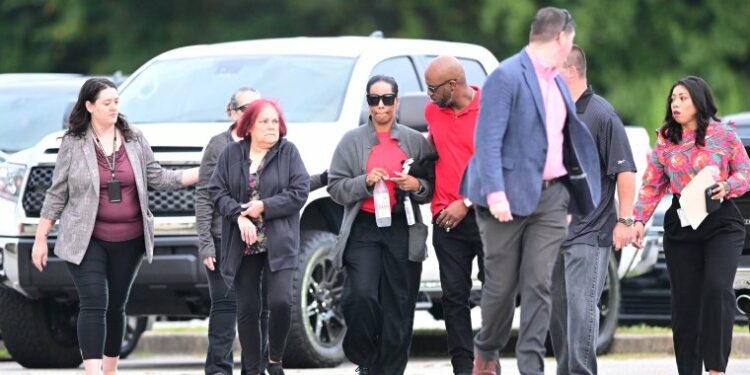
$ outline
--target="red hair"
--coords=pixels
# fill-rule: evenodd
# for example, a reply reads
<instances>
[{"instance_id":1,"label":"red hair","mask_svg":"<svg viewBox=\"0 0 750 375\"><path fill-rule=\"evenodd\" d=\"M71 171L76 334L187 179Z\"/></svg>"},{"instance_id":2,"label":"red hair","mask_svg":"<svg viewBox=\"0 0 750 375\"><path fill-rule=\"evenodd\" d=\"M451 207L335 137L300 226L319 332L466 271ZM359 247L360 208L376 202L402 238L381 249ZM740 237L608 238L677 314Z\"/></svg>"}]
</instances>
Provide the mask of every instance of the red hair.
<instances>
[{"instance_id":1,"label":"red hair","mask_svg":"<svg viewBox=\"0 0 750 375\"><path fill-rule=\"evenodd\" d=\"M285 137L287 130L286 124L280 107L276 102L268 99L259 99L252 102L245 110L241 118L237 123L237 134L247 140L250 141L250 134L259 115L265 107L272 107L277 112L279 119L279 137L281 138Z\"/></svg>"}]
</instances>

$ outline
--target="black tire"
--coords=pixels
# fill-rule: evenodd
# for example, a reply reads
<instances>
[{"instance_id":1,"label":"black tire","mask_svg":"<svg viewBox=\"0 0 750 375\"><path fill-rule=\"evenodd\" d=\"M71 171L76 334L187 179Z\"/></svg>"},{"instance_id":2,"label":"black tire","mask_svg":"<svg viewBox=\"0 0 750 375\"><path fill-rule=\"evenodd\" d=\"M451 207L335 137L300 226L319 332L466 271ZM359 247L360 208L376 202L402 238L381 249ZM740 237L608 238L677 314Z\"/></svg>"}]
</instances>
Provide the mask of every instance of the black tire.
<instances>
[{"instance_id":1,"label":"black tire","mask_svg":"<svg viewBox=\"0 0 750 375\"><path fill-rule=\"evenodd\" d=\"M300 259L294 282L291 316L291 325L283 361L287 368L311 368L334 367L342 363L345 358L342 345L346 327L341 309L341 298L344 282L344 272L335 269L329 255L336 241L336 236L332 233L320 231L303 231L301 234Z\"/></svg>"},{"instance_id":2,"label":"black tire","mask_svg":"<svg viewBox=\"0 0 750 375\"><path fill-rule=\"evenodd\" d=\"M120 358L123 359L127 358L135 349L143 333L146 329L148 325L148 317L142 316L127 316L126 321L126 328L121 347Z\"/></svg>"},{"instance_id":3,"label":"black tire","mask_svg":"<svg viewBox=\"0 0 750 375\"><path fill-rule=\"evenodd\" d=\"M620 306L621 298L620 283L618 275L618 263L614 256L610 256L607 276L602 294L598 304L600 311L599 333L597 339L597 354L603 354L608 352L612 344L618 324Z\"/></svg>"},{"instance_id":4,"label":"black tire","mask_svg":"<svg viewBox=\"0 0 750 375\"><path fill-rule=\"evenodd\" d=\"M14 361L27 368L74 368L83 363L77 342L75 323L77 314L74 307L54 303L50 301L33 301L26 298L14 290L0 286L0 329L3 333L4 344Z\"/></svg>"}]
</instances>

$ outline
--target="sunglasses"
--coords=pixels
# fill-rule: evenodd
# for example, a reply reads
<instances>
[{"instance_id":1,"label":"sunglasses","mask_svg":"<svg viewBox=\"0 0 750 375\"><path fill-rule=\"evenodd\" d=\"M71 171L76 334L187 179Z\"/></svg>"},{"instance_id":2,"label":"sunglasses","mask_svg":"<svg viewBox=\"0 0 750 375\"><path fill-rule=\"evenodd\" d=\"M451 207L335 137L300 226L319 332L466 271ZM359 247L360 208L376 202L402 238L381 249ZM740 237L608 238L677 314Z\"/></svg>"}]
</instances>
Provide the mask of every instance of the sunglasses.
<instances>
[{"instance_id":1,"label":"sunglasses","mask_svg":"<svg viewBox=\"0 0 750 375\"><path fill-rule=\"evenodd\" d=\"M450 79L440 84L435 86L429 85L427 85L427 88L428 92L433 92L433 93L439 89L441 87L450 82L456 80L454 79Z\"/></svg>"},{"instance_id":2,"label":"sunglasses","mask_svg":"<svg viewBox=\"0 0 750 375\"><path fill-rule=\"evenodd\" d=\"M561 10L564 14L565 18L562 29L561 31L565 31L571 23L572 21L572 17L568 10L564 9L561 9Z\"/></svg>"},{"instance_id":3,"label":"sunglasses","mask_svg":"<svg viewBox=\"0 0 750 375\"><path fill-rule=\"evenodd\" d=\"M251 103L248 103L241 106L236 107L235 111L240 112L244 112L248 107Z\"/></svg>"},{"instance_id":4,"label":"sunglasses","mask_svg":"<svg viewBox=\"0 0 750 375\"><path fill-rule=\"evenodd\" d=\"M381 100L385 106L390 106L394 105L397 95L395 94L387 94L381 95L369 94L365 96L369 106L378 106Z\"/></svg>"}]
</instances>

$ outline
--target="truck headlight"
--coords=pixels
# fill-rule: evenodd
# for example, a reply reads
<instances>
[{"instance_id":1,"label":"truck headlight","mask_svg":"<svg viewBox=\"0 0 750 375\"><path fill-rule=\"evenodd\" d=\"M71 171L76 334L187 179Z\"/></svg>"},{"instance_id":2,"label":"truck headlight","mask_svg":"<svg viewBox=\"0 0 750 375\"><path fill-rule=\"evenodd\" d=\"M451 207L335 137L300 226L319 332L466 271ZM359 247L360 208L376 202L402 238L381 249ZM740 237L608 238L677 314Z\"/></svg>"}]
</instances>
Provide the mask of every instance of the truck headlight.
<instances>
[{"instance_id":1,"label":"truck headlight","mask_svg":"<svg viewBox=\"0 0 750 375\"><path fill-rule=\"evenodd\" d=\"M5 162L7 163L0 163L0 198L6 199L14 202L18 200L20 192L23 186L23 181L27 167L24 165Z\"/></svg>"}]
</instances>

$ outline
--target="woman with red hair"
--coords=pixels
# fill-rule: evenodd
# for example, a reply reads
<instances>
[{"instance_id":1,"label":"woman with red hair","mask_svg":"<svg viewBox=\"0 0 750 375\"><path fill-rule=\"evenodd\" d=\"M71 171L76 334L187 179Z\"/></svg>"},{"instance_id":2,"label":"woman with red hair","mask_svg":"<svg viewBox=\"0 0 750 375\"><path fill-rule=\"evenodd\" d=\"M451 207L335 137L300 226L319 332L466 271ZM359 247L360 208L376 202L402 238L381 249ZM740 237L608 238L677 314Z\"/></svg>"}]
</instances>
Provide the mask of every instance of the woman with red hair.
<instances>
[{"instance_id":1,"label":"woman with red hair","mask_svg":"<svg viewBox=\"0 0 750 375\"><path fill-rule=\"evenodd\" d=\"M281 110L275 102L260 98L249 105L238 124L237 134L245 138L239 142L229 144L222 153L214 171L208 188L217 211L223 216L220 271L226 283L235 287L238 306L238 331L244 360L243 369L248 375L260 374L261 348L260 314L262 303L261 286L264 272L266 273L268 304L271 312L269 320L269 354L267 372L271 375L284 374L281 362L290 324L290 311L292 303L292 282L299 255L299 212L307 199L310 179L296 146L284 138L287 131Z\"/></svg>"}]
</instances>

